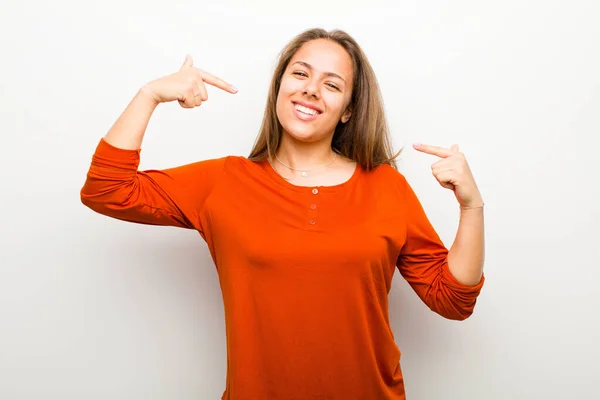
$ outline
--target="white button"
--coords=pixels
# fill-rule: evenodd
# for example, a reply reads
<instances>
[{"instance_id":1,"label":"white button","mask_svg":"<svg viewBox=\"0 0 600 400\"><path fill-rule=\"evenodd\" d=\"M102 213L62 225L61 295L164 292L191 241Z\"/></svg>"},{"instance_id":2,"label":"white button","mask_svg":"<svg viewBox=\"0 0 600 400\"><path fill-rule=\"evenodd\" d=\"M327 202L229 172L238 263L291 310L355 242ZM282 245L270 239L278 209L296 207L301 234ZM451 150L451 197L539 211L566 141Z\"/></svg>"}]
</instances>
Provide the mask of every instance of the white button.
<instances>
[{"instance_id":1,"label":"white button","mask_svg":"<svg viewBox=\"0 0 600 400\"><path fill-rule=\"evenodd\" d=\"M316 188L315 187L312 191L313 194L317 194L318 193L318 189Z\"/></svg>"},{"instance_id":2,"label":"white button","mask_svg":"<svg viewBox=\"0 0 600 400\"><path fill-rule=\"evenodd\" d=\"M316 223L316 221L315 220L311 220L308 222L312 225L315 225Z\"/></svg>"}]
</instances>

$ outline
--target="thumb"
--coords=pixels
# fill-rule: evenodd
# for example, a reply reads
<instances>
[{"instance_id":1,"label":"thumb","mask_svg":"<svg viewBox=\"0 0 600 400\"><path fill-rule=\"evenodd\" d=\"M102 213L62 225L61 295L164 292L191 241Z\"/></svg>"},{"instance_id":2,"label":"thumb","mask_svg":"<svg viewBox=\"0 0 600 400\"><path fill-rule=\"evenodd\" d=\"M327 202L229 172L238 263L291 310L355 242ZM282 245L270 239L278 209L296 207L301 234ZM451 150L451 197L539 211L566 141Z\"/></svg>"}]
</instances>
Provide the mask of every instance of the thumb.
<instances>
[{"instance_id":1,"label":"thumb","mask_svg":"<svg viewBox=\"0 0 600 400\"><path fill-rule=\"evenodd\" d=\"M451 147L451 150L455 152L458 152L459 149L457 144L453 144Z\"/></svg>"},{"instance_id":2,"label":"thumb","mask_svg":"<svg viewBox=\"0 0 600 400\"><path fill-rule=\"evenodd\" d=\"M191 56L187 54L184 62L182 65L181 69L188 68L193 66L193 60Z\"/></svg>"}]
</instances>

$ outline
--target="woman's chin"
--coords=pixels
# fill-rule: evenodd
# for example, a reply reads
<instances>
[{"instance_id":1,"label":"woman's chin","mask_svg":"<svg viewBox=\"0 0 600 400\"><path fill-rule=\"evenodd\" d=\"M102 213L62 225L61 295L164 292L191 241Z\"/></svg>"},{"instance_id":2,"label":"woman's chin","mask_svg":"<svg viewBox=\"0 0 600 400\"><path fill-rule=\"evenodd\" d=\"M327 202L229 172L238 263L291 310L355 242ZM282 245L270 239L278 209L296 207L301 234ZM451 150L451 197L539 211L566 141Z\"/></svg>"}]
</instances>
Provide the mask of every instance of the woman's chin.
<instances>
[{"instance_id":1,"label":"woman's chin","mask_svg":"<svg viewBox=\"0 0 600 400\"><path fill-rule=\"evenodd\" d=\"M288 127L291 129L285 129L285 132L292 138L298 141L306 142L310 142L317 141L322 139L322 135L317 134L312 127L304 126L300 127L291 125L293 126Z\"/></svg>"},{"instance_id":2,"label":"woman's chin","mask_svg":"<svg viewBox=\"0 0 600 400\"><path fill-rule=\"evenodd\" d=\"M310 142L317 141L318 137L315 135L309 132L303 132L291 131L293 132L288 132L288 134L292 139L303 142Z\"/></svg>"}]
</instances>

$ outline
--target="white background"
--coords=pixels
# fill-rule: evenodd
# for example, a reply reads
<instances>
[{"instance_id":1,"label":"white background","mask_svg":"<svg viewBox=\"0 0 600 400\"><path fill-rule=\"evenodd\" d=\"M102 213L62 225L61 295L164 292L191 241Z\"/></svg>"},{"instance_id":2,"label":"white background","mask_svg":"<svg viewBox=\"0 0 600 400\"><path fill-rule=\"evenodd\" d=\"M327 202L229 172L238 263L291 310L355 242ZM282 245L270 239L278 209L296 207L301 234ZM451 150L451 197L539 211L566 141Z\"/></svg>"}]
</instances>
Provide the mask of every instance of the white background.
<instances>
[{"instance_id":1,"label":"white background","mask_svg":"<svg viewBox=\"0 0 600 400\"><path fill-rule=\"evenodd\" d=\"M96 145L143 83L178 70L188 52L198 65L239 87L236 96L209 87L210 100L198 109L184 110L175 103L160 106L152 118L144 141L141 168L163 168L227 154L247 155L258 131L277 54L293 36L310 27L342 28L355 37L367 53L380 82L396 149L406 145L400 165L446 245L451 246L458 222L457 200L430 175L433 158L410 149L413 141L448 146L456 142L467 157L486 202L486 282L472 317L462 322L445 320L427 309L397 273L390 296L392 325L401 352L408 400L598 399L599 347L599 206L600 6L597 1L405 1L393 2L306 1L241 3L192 1L136 1L70 2L66 0L22 2L11 0L0 5L0 205L0 398L4 400L219 399L224 389L226 359L223 308L217 275L204 242L194 231L129 224L97 215L82 205L78 196Z\"/></svg>"}]
</instances>

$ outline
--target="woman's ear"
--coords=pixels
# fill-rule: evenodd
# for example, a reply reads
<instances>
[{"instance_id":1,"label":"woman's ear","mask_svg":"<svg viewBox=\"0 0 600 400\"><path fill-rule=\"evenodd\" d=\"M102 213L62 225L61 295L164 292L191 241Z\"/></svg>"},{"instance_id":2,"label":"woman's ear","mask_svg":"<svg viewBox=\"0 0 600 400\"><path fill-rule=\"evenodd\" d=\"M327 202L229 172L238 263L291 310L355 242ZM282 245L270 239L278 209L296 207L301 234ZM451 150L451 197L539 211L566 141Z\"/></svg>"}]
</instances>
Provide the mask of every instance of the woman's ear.
<instances>
[{"instance_id":1,"label":"woman's ear","mask_svg":"<svg viewBox=\"0 0 600 400\"><path fill-rule=\"evenodd\" d=\"M352 114L352 111L350 106L349 106L344 113L341 118L341 122L344 123L346 123L350 118Z\"/></svg>"}]
</instances>

